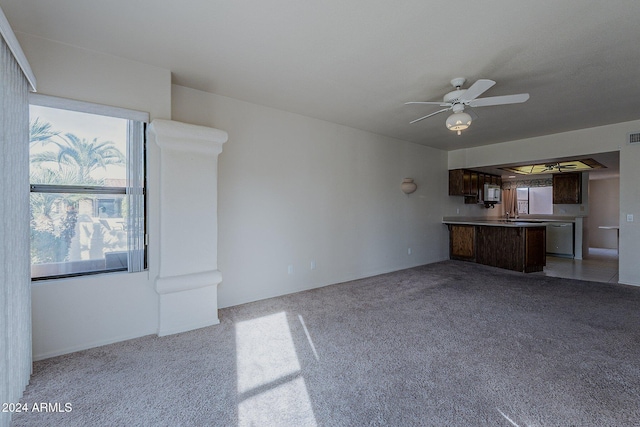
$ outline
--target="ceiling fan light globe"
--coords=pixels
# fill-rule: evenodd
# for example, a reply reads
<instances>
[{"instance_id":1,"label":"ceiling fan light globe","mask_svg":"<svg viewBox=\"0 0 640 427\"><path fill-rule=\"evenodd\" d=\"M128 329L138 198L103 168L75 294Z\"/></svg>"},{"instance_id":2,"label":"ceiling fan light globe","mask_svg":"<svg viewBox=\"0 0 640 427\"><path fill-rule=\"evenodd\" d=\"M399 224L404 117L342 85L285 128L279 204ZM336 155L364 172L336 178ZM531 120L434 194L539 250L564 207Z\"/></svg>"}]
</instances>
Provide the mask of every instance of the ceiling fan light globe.
<instances>
[{"instance_id":1,"label":"ceiling fan light globe","mask_svg":"<svg viewBox=\"0 0 640 427\"><path fill-rule=\"evenodd\" d=\"M455 131L459 131L467 129L471 125L472 119L470 115L463 112L458 112L460 113L455 113L449 116L446 121L446 127L450 130Z\"/></svg>"}]
</instances>

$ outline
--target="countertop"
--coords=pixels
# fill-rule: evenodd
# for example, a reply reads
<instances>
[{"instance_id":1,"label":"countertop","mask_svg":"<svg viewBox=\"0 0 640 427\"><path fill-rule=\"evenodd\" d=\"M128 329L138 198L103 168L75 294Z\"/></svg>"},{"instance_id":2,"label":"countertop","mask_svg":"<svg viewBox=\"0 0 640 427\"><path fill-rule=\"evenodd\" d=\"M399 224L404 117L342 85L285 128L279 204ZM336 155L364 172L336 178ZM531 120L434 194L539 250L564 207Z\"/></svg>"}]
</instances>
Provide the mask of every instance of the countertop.
<instances>
[{"instance_id":1,"label":"countertop","mask_svg":"<svg viewBox=\"0 0 640 427\"><path fill-rule=\"evenodd\" d=\"M441 223L448 224L473 225L510 227L536 227L545 226L549 223L556 222L575 222L575 218L571 217L563 218L550 218L546 219L538 218L512 218L508 220L500 218L484 218L462 217L444 217Z\"/></svg>"},{"instance_id":2,"label":"countertop","mask_svg":"<svg viewBox=\"0 0 640 427\"><path fill-rule=\"evenodd\" d=\"M512 228L531 227L538 227L545 226L545 223L535 222L531 222L499 220L446 220L442 219L444 224L468 225L487 226L512 227Z\"/></svg>"}]
</instances>

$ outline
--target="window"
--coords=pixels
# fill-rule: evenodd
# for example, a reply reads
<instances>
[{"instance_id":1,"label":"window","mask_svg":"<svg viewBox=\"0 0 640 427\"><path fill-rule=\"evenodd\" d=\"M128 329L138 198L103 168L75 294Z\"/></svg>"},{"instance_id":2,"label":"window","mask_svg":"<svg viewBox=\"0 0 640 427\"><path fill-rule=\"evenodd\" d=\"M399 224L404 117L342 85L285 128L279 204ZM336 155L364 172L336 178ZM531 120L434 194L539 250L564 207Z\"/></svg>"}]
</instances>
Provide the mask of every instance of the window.
<instances>
[{"instance_id":1,"label":"window","mask_svg":"<svg viewBox=\"0 0 640 427\"><path fill-rule=\"evenodd\" d=\"M553 214L552 191L553 187L547 186L542 187L517 188L517 198L518 214Z\"/></svg>"},{"instance_id":2,"label":"window","mask_svg":"<svg viewBox=\"0 0 640 427\"><path fill-rule=\"evenodd\" d=\"M545 186L543 187L535 187L529 188L529 214L553 214L553 186Z\"/></svg>"},{"instance_id":3,"label":"window","mask_svg":"<svg viewBox=\"0 0 640 427\"><path fill-rule=\"evenodd\" d=\"M32 94L30 100L30 174L31 274L33 280L117 271L142 271L146 266L144 172L144 129L149 114Z\"/></svg>"},{"instance_id":4,"label":"window","mask_svg":"<svg viewBox=\"0 0 640 427\"><path fill-rule=\"evenodd\" d=\"M517 188L517 208L519 214L529 214L529 188Z\"/></svg>"}]
</instances>

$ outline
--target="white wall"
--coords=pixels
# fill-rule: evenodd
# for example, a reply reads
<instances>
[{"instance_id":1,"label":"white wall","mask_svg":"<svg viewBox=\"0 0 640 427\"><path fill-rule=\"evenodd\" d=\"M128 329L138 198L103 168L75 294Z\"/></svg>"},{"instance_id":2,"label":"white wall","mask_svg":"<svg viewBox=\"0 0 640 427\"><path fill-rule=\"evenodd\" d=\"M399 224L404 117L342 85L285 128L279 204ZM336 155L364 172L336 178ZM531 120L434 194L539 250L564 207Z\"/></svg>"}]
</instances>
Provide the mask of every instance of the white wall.
<instances>
[{"instance_id":1,"label":"white wall","mask_svg":"<svg viewBox=\"0 0 640 427\"><path fill-rule=\"evenodd\" d=\"M149 259L150 271L132 274L123 273L34 282L32 289L33 327L33 355L36 360L60 354L157 332L158 300L153 284L157 269L157 217L151 216L149 222L150 238ZM38 80L38 93L149 112L151 119L171 117L171 78L170 71L87 50L76 48L29 35L17 33L18 38ZM149 175L148 188L150 213L157 209L157 188L158 178L156 146L149 148Z\"/></svg>"},{"instance_id":2,"label":"white wall","mask_svg":"<svg viewBox=\"0 0 640 427\"><path fill-rule=\"evenodd\" d=\"M171 75L170 71L114 56L75 47L23 33L17 33L17 37L38 80L38 93L141 111L149 112L151 119L171 119Z\"/></svg>"},{"instance_id":3,"label":"white wall","mask_svg":"<svg viewBox=\"0 0 640 427\"><path fill-rule=\"evenodd\" d=\"M448 258L446 227L441 224L443 205L447 204L447 156L446 152L385 137L298 115L179 86L173 86L173 120L214 127L228 132L229 138L219 159L219 266L223 279L219 289L219 305L223 307L437 261ZM406 195L399 190L404 177L414 178L419 188L414 194ZM294 273L288 274L288 265L293 265ZM317 264L313 271L310 267L312 260Z\"/></svg>"},{"instance_id":4,"label":"white wall","mask_svg":"<svg viewBox=\"0 0 640 427\"><path fill-rule=\"evenodd\" d=\"M149 112L152 119L165 118L216 127L229 132L230 138L220 158L219 213L219 266L224 278L218 290L222 307L440 260L447 258L447 232L440 222L447 199L446 152L387 138L309 118L175 86L175 101L172 113L170 71L22 34L17 35L38 79L39 93ZM153 287L158 271L158 202L159 162L157 148L148 146L149 242L149 272L130 274L123 273L37 282L32 286L34 359L38 359L158 332L158 296ZM408 196L399 191L403 177L414 177L419 187L417 192ZM294 274L287 274L288 265L294 265ZM316 261L316 270L310 270L310 261Z\"/></svg>"},{"instance_id":5,"label":"white wall","mask_svg":"<svg viewBox=\"0 0 640 427\"><path fill-rule=\"evenodd\" d=\"M466 149L457 150L449 152L448 164L450 169L458 168L487 166L519 162L527 162L550 158L583 155L614 151L620 151L620 208L619 212L620 232L619 283L640 285L640 266L637 261L637 255L640 251L640 184L640 167L640 144L630 145L626 143L628 133L640 131L640 120L586 129L569 132ZM626 222L626 214L633 214L635 222Z\"/></svg>"}]
</instances>

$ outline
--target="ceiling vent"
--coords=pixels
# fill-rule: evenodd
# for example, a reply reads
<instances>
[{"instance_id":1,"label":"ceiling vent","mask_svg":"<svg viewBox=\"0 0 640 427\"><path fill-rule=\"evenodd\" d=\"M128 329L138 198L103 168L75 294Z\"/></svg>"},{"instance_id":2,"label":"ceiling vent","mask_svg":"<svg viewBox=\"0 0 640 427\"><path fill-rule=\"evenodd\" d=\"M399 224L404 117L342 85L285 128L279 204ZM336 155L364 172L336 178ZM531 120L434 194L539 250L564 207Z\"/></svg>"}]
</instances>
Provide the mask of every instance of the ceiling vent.
<instances>
[{"instance_id":1,"label":"ceiling vent","mask_svg":"<svg viewBox=\"0 0 640 427\"><path fill-rule=\"evenodd\" d=\"M628 136L628 141L626 141L630 144L633 144L640 143L640 132L636 132L634 133L629 133Z\"/></svg>"}]
</instances>

